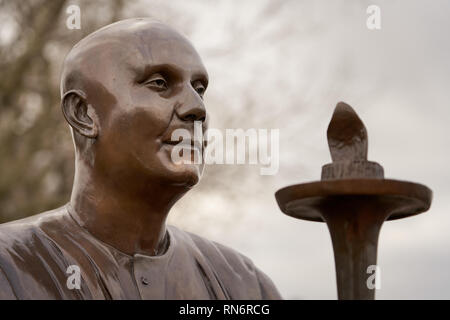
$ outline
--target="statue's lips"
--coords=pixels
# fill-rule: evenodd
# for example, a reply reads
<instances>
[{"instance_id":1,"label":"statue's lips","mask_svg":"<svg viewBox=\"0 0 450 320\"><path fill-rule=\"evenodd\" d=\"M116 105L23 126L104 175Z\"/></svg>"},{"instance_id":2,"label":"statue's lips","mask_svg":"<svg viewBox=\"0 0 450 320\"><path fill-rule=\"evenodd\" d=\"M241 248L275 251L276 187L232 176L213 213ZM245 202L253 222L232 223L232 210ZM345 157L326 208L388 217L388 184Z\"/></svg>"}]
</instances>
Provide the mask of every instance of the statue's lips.
<instances>
[{"instance_id":1,"label":"statue's lips","mask_svg":"<svg viewBox=\"0 0 450 320\"><path fill-rule=\"evenodd\" d=\"M200 153L201 154L203 148L200 141L193 140L189 139L181 139L178 141L169 140L163 141L163 144L168 145L172 147L177 146L181 149L196 151Z\"/></svg>"},{"instance_id":2,"label":"statue's lips","mask_svg":"<svg viewBox=\"0 0 450 320\"><path fill-rule=\"evenodd\" d=\"M196 136L195 128L191 125L186 124L176 125L178 126L169 127L163 135L162 134L161 140L162 144L168 146L171 150L174 146L178 146L178 149L190 150L193 152L198 152L199 155L202 155L207 145L207 141L203 139L203 134L199 137ZM185 130L184 135L174 135L174 131L180 129Z\"/></svg>"}]
</instances>

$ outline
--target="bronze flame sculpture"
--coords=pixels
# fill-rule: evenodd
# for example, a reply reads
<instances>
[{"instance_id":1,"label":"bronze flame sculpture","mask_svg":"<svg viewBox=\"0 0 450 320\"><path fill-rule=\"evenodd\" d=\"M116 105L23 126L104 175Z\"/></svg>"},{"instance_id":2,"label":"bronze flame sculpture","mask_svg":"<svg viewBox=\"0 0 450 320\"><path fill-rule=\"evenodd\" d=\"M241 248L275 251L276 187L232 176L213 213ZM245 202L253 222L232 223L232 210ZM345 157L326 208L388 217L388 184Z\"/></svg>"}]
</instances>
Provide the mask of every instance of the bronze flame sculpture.
<instances>
[{"instance_id":1,"label":"bronze flame sculpture","mask_svg":"<svg viewBox=\"0 0 450 320\"><path fill-rule=\"evenodd\" d=\"M368 267L376 264L379 232L384 221L403 218L427 211L431 205L432 191L427 187L420 184L384 178L383 168L378 163L367 161L368 140L365 126L353 109L341 101L336 107L327 132L329 147L333 163L322 166L322 181L294 185L278 190L275 195L280 208L285 214L299 219L326 222L330 232L334 251L338 293L338 299L375 299L375 290L367 287Z\"/></svg>"}]
</instances>

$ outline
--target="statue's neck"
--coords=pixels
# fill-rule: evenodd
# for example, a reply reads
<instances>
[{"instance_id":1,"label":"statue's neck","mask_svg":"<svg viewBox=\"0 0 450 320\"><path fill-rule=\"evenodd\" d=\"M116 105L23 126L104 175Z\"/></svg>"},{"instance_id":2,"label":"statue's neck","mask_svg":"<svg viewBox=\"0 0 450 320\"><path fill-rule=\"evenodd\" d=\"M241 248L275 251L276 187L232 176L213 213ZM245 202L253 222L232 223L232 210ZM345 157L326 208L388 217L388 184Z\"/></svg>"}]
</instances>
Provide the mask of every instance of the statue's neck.
<instances>
[{"instance_id":1,"label":"statue's neck","mask_svg":"<svg viewBox=\"0 0 450 320\"><path fill-rule=\"evenodd\" d=\"M133 188L129 181L117 182L106 181L93 174L77 168L70 203L74 217L78 223L98 239L127 254L132 255L136 253L154 255L158 252L163 244L166 231L166 218L172 206L186 191L156 184L148 184L147 188L138 192L132 192Z\"/></svg>"}]
</instances>

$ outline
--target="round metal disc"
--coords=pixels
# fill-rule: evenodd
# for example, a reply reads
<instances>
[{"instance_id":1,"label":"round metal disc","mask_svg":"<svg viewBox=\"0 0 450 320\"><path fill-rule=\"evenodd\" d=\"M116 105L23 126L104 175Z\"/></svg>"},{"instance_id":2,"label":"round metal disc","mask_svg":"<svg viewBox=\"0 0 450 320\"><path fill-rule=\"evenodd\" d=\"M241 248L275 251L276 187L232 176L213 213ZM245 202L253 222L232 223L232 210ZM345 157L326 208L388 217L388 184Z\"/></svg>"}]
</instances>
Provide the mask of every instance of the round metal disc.
<instances>
[{"instance_id":1,"label":"round metal disc","mask_svg":"<svg viewBox=\"0 0 450 320\"><path fill-rule=\"evenodd\" d=\"M320 212L321 208L325 202L334 201L338 198L342 198L344 202L354 197L364 197L368 199L375 199L374 205L379 202L385 203L389 201L390 209L390 215L387 220L391 220L398 219L417 214L428 210L431 204L432 196L432 191L427 187L421 184L396 180L386 179L343 179L339 180L334 180L320 181L289 186L278 190L275 195L276 199L281 210L286 214L296 218L314 221L323 221Z\"/></svg>"}]
</instances>

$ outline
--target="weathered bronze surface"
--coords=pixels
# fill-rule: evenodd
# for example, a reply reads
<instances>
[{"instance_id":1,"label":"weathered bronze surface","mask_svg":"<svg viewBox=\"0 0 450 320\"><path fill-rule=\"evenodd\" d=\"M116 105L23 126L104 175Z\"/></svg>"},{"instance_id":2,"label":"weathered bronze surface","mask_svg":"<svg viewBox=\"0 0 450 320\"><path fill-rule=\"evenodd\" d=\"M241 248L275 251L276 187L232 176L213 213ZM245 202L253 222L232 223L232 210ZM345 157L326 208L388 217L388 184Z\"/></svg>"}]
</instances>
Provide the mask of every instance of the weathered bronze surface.
<instances>
[{"instance_id":1,"label":"weathered bronze surface","mask_svg":"<svg viewBox=\"0 0 450 320\"><path fill-rule=\"evenodd\" d=\"M249 259L233 250L173 227L166 227L166 218L172 206L198 182L203 171L203 164L177 164L171 160L171 150L175 147L170 134L176 129L183 128L193 133L195 121L201 121L207 128L207 116L202 96L208 85L208 75L198 54L186 38L164 24L148 19L129 19L107 26L86 37L73 47L65 60L61 80L62 110L72 132L76 155L74 183L70 202L61 208L0 226L0 298L13 299L276 299L281 297L269 278L256 268ZM77 289L67 287L68 267L75 265L81 269L81 288Z\"/></svg>"},{"instance_id":2,"label":"weathered bronze surface","mask_svg":"<svg viewBox=\"0 0 450 320\"><path fill-rule=\"evenodd\" d=\"M375 299L375 291L367 286L368 273L367 268L372 265L376 265L378 239L380 228L385 220L399 219L426 211L431 205L432 193L430 189L420 184L394 180L384 179L383 169L378 163L367 161L368 138L365 126L351 107L341 102L336 107L327 132L329 147L333 162L322 167L322 181L307 183L285 187L276 192L276 199L281 210L288 215L300 219L326 222L330 232L334 251L337 280L338 299Z\"/></svg>"}]
</instances>

